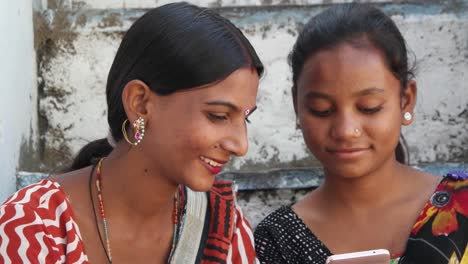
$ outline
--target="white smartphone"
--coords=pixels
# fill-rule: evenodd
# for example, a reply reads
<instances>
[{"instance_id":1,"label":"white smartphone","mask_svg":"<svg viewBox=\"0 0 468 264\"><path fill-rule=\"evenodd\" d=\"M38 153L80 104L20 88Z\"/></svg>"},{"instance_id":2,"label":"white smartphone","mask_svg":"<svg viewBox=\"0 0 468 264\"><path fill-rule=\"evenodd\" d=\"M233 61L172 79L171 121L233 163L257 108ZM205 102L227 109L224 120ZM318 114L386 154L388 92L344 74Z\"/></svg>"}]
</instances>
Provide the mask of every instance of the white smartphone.
<instances>
[{"instance_id":1,"label":"white smartphone","mask_svg":"<svg viewBox=\"0 0 468 264\"><path fill-rule=\"evenodd\" d=\"M338 254L330 256L326 259L326 264L390 264L390 254L388 250L384 249L376 249L374 250L348 253L344 254Z\"/></svg>"}]
</instances>

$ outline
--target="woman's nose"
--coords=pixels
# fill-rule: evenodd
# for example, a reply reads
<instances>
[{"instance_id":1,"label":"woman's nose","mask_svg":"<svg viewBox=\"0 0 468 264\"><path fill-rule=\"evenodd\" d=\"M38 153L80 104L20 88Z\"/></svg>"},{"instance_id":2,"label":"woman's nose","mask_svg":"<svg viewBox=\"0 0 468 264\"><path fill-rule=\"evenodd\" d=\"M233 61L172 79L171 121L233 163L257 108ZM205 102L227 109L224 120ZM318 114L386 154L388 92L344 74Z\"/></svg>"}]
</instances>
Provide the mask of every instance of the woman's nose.
<instances>
[{"instance_id":1,"label":"woman's nose","mask_svg":"<svg viewBox=\"0 0 468 264\"><path fill-rule=\"evenodd\" d=\"M244 122L242 125L236 125L229 129L229 135L225 138L223 139L221 143L221 147L232 154L233 155L239 156L243 156L247 153L248 149L248 145L247 130Z\"/></svg>"},{"instance_id":2,"label":"woman's nose","mask_svg":"<svg viewBox=\"0 0 468 264\"><path fill-rule=\"evenodd\" d=\"M343 114L345 113L339 115L333 120L333 124L331 128L331 136L338 140L353 140L361 136L363 132L358 118L353 116L352 114Z\"/></svg>"}]
</instances>

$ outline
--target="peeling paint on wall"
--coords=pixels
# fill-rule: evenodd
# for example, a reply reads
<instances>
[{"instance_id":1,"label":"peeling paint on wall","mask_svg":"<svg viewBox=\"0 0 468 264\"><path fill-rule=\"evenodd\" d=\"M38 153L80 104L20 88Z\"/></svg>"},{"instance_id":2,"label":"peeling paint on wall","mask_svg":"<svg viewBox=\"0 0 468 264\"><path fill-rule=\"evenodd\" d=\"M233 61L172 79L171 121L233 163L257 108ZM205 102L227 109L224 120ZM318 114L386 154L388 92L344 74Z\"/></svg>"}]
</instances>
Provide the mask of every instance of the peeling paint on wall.
<instances>
[{"instance_id":1,"label":"peeling paint on wall","mask_svg":"<svg viewBox=\"0 0 468 264\"><path fill-rule=\"evenodd\" d=\"M143 13L143 9L123 9L101 10L87 1L80 1L79 7L92 7L94 10L79 10L67 9L47 10L37 15L36 22L37 40L36 46L40 55L40 109L43 144L43 157L47 166L55 166L67 163L73 154L89 141L106 136L107 132L106 108L104 95L106 77L123 32ZM411 150L412 163L442 161L468 161L467 147L468 141L467 101L468 93L465 75L468 71L468 15L460 10L450 12L451 5L385 5L384 10L393 16L406 38L410 48L416 55L418 66L417 76L419 91L418 104L414 123L403 130ZM300 132L295 129L295 119L290 92L291 74L286 58L301 27L312 15L322 10L325 6L307 6L303 7L263 8L243 7L219 10L241 28L257 50L266 67L266 75L261 81L258 99L258 109L251 119L249 130L250 149L247 156L233 161L229 169L251 171L283 167L303 167L317 164L306 149ZM136 1L144 7L148 1ZM119 2L128 6L131 1Z\"/></svg>"},{"instance_id":2,"label":"peeling paint on wall","mask_svg":"<svg viewBox=\"0 0 468 264\"><path fill-rule=\"evenodd\" d=\"M65 49L59 51L55 57L50 59L47 70L42 72L42 77L44 81L44 95L40 101L40 107L47 119L48 128L44 136L46 146L44 155L52 162L61 157L67 157L68 159L90 140L105 137L108 131L105 92L105 80L118 44L116 40L117 36L89 35L85 34L77 36L72 45L74 53L70 53ZM66 164L69 160L61 160Z\"/></svg>"},{"instance_id":3,"label":"peeling paint on wall","mask_svg":"<svg viewBox=\"0 0 468 264\"><path fill-rule=\"evenodd\" d=\"M292 47L297 30L296 23L292 20L277 24L270 20L257 23L237 23L246 34L254 47L263 47L256 49L266 68L265 76L261 81L257 102L258 108L249 120L253 121L249 125L249 152L245 157L234 160L232 166L236 169L242 169L247 170L259 165L264 164L266 168L271 167L291 166L290 162L295 162L297 166L305 166L312 161L303 143L302 135L295 125L295 116L290 91L291 74L285 59Z\"/></svg>"},{"instance_id":4,"label":"peeling paint on wall","mask_svg":"<svg viewBox=\"0 0 468 264\"><path fill-rule=\"evenodd\" d=\"M308 6L312 5L335 4L352 2L349 0L193 0L187 2L202 6L211 7L221 7L244 6ZM68 0L71 1L74 7L86 8L103 9L138 8L153 8L153 7L173 2L169 0L101 0L97 1L89 0ZM387 0L368 0L364 2L382 3L391 2ZM426 3L435 1L427 0L414 0L410 2L422 2Z\"/></svg>"},{"instance_id":5,"label":"peeling paint on wall","mask_svg":"<svg viewBox=\"0 0 468 264\"><path fill-rule=\"evenodd\" d=\"M458 19L452 15L445 14L437 16L436 20L433 16L411 16L403 19L399 16L395 19L401 28L406 29L402 32L416 58L416 79L418 83L418 100L415 115L415 121L411 126L404 128L404 133L408 142L412 161L419 163L424 162L447 161L468 161L468 123L463 114L468 104L468 83L465 78L468 71L468 48L466 44L468 40L468 19Z\"/></svg>"}]
</instances>

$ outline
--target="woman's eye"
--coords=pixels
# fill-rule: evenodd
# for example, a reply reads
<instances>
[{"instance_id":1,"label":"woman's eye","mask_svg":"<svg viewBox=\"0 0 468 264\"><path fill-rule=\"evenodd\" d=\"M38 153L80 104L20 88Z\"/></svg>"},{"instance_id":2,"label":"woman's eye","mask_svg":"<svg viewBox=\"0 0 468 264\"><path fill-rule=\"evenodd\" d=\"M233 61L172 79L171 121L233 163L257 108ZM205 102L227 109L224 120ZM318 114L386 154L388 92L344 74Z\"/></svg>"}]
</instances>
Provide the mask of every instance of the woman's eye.
<instances>
[{"instance_id":1,"label":"woman's eye","mask_svg":"<svg viewBox=\"0 0 468 264\"><path fill-rule=\"evenodd\" d=\"M326 117L330 115L331 115L333 110L332 109L322 110L318 111L320 110L316 110L314 109L310 108L308 109L311 114L318 117Z\"/></svg>"},{"instance_id":2,"label":"woman's eye","mask_svg":"<svg viewBox=\"0 0 468 264\"><path fill-rule=\"evenodd\" d=\"M369 108L361 108L359 109L362 113L367 114L373 114L379 112L382 108L382 106L377 106L379 107Z\"/></svg>"},{"instance_id":3,"label":"woman's eye","mask_svg":"<svg viewBox=\"0 0 468 264\"><path fill-rule=\"evenodd\" d=\"M228 119L227 115L217 114L209 113L208 115L210 120L211 119L213 121L226 121Z\"/></svg>"}]
</instances>

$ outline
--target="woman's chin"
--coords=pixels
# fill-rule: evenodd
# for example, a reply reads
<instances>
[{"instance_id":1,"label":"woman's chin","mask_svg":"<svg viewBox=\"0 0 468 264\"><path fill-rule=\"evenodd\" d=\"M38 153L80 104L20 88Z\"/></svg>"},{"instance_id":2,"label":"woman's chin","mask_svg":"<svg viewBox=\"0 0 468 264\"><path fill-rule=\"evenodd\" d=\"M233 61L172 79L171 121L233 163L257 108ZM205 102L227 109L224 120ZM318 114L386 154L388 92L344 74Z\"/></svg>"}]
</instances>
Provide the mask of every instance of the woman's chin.
<instances>
[{"instance_id":1,"label":"woman's chin","mask_svg":"<svg viewBox=\"0 0 468 264\"><path fill-rule=\"evenodd\" d=\"M204 192L209 191L212 187L215 179L213 176L212 179L207 179L207 178L195 180L196 181L191 181L186 183L186 186L192 190L198 192Z\"/></svg>"}]
</instances>

